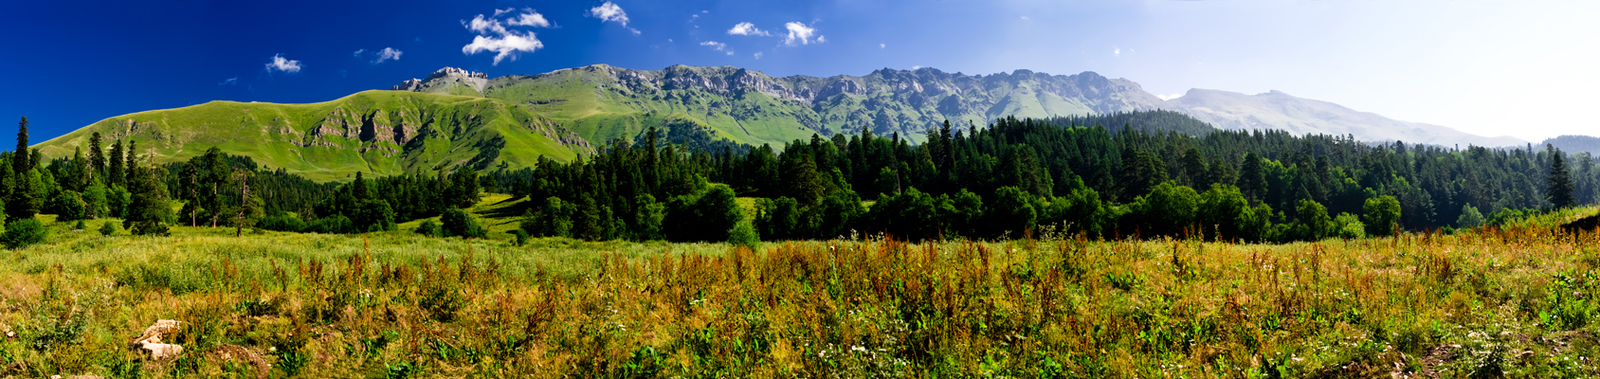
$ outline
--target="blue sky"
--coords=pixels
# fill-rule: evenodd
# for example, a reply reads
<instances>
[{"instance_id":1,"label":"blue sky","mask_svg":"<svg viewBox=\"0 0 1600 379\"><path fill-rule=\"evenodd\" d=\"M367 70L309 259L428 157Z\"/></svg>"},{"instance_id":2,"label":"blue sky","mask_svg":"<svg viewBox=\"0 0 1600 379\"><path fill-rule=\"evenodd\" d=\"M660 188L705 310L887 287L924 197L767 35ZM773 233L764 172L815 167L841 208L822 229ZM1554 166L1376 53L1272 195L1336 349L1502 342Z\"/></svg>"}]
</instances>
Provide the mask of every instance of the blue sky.
<instances>
[{"instance_id":1,"label":"blue sky","mask_svg":"<svg viewBox=\"0 0 1600 379\"><path fill-rule=\"evenodd\" d=\"M0 6L0 65L0 133L13 133L18 116L28 116L37 142L109 117L145 110L179 107L214 100L289 102L321 102L366 89L383 89L448 65L500 76L535 73L598 63L653 70L674 64L742 66L775 75L861 75L880 68L936 67L946 71L979 74L1025 69L1063 75L1087 71L1131 79L1158 95L1179 95L1191 87L1257 93L1274 89L1403 120L1440 124L1483 135L1510 135L1534 141L1562 134L1600 134L1600 124L1585 113L1600 101L1596 59L1600 57L1600 1L1163 1L541 1L355 2L333 1L12 1Z\"/></svg>"}]
</instances>

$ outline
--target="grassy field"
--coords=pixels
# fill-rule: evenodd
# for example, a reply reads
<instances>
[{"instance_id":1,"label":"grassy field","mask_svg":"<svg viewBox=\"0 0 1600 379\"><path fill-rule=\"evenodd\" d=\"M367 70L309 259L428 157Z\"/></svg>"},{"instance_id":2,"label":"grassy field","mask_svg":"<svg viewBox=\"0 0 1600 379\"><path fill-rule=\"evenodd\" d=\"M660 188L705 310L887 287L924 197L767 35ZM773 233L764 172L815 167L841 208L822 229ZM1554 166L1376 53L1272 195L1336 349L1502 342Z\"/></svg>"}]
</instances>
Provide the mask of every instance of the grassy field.
<instances>
[{"instance_id":1,"label":"grassy field","mask_svg":"<svg viewBox=\"0 0 1600 379\"><path fill-rule=\"evenodd\" d=\"M1600 238L1563 236L1546 227L1580 214L1572 211L1496 230L1454 235L1412 234L1391 238L1278 245L1245 245L1174 240L1105 242L1049 235L1037 240L909 244L885 239L767 243L754 250L718 244L629 243L539 239L519 248L504 241L426 238L403 232L339 235L252 233L236 239L230 229L176 227L170 237L100 236L94 220L82 231L45 219L55 231L45 244L0 252L0 376L26 377L89 374L113 377L1078 377L1592 377L1600 374L1596 331L1600 328ZM145 360L124 345L158 318L183 321L172 341L186 348L177 360ZM474 211L486 214L515 204L492 197ZM242 349L270 366L251 365Z\"/></svg>"}]
</instances>

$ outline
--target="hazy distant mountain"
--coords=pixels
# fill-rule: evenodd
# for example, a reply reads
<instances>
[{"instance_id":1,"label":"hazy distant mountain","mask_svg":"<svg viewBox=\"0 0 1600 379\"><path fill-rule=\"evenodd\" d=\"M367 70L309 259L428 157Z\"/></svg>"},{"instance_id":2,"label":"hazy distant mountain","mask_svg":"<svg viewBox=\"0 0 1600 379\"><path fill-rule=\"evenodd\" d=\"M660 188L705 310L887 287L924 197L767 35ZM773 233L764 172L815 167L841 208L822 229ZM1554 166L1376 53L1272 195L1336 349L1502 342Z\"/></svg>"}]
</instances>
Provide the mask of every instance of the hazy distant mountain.
<instances>
[{"instance_id":1,"label":"hazy distant mountain","mask_svg":"<svg viewBox=\"0 0 1600 379\"><path fill-rule=\"evenodd\" d=\"M1399 141L1450 146L1458 144L1464 147L1468 145L1497 147L1502 146L1525 145L1527 141L1507 136L1493 137L1477 136L1439 125L1393 120L1374 113L1356 111L1334 103L1299 98L1277 91L1253 95L1206 89L1191 89L1186 95L1164 102L1163 108L1180 111L1224 129L1282 129L1298 135L1306 133L1340 135L1354 135L1359 141Z\"/></svg>"},{"instance_id":2,"label":"hazy distant mountain","mask_svg":"<svg viewBox=\"0 0 1600 379\"><path fill-rule=\"evenodd\" d=\"M1565 135L1554 138L1546 139L1534 148L1541 148L1546 144L1552 145L1568 153L1587 152L1593 155L1600 155L1600 138L1591 136L1577 135Z\"/></svg>"},{"instance_id":3,"label":"hazy distant mountain","mask_svg":"<svg viewBox=\"0 0 1600 379\"><path fill-rule=\"evenodd\" d=\"M487 97L523 104L594 142L638 135L648 124L667 118L691 118L712 127L717 136L748 144L779 143L816 134L858 133L865 128L882 135L897 132L908 139L921 140L926 130L948 119L960 129L969 121L981 124L1000 117L1011 116L1038 118L1163 108L1182 112L1224 129L1281 129L1296 133L1352 135L1359 140L1457 145L1508 146L1527 143L1512 137L1481 137L1442 126L1394 120L1327 102L1298 98L1276 91L1253 96L1223 91L1196 89L1179 98L1163 101L1131 80L1107 78L1091 71L1072 75L1052 75L1025 70L987 75L948 73L932 68L905 70L880 69L863 76L842 75L827 77L795 76L776 78L757 71L727 66L709 67L674 66L654 71L595 65L535 75L514 75L488 79L481 74L450 68L442 69L427 78L409 80L393 89Z\"/></svg>"}]
</instances>

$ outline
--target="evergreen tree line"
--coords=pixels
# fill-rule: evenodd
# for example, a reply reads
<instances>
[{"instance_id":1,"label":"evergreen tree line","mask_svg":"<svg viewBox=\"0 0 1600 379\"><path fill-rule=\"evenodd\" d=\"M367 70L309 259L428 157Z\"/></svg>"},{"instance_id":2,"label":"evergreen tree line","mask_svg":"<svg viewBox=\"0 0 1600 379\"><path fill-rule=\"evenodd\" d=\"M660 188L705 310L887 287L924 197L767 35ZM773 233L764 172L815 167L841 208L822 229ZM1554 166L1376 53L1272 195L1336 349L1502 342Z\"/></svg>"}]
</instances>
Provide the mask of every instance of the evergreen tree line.
<instances>
[{"instance_id":1,"label":"evergreen tree line","mask_svg":"<svg viewBox=\"0 0 1600 379\"><path fill-rule=\"evenodd\" d=\"M16 150L0 154L0 178L0 196L5 199L6 233L3 238L8 246L17 246L42 240L45 230L35 217L39 213L55 214L60 221L80 221L107 217L123 219L122 227L136 234L164 234L174 215L169 206L167 187L164 181L167 172L161 167L153 165L139 154L137 144L131 141L125 147L121 141L112 142L108 152L104 147L106 140L98 133L92 134L88 155L80 146L71 158L58 158L45 163L43 155L36 149L29 149L28 121L24 116L19 123ZM106 229L114 232L116 228L107 222Z\"/></svg>"},{"instance_id":2,"label":"evergreen tree line","mask_svg":"<svg viewBox=\"0 0 1600 379\"><path fill-rule=\"evenodd\" d=\"M28 148L28 125L25 117L19 124L16 151L0 153L0 197L4 199L7 229L45 230L34 217L38 213L56 214L58 221L75 221L102 218L121 218L123 228L135 234L166 234L169 224L234 228L236 235L251 227L298 232L351 233L396 229L396 222L439 215L470 206L478 201L480 178L470 169L452 173L400 175L367 181L359 172L353 182L344 184L318 183L282 170L267 170L248 157L225 154L215 147L187 161L156 165L148 161L149 154L140 154L136 141L107 140L98 131L90 136L86 150L79 146L71 158L55 158L44 165L42 153ZM174 213L172 200L180 201L183 206Z\"/></svg>"},{"instance_id":3,"label":"evergreen tree line","mask_svg":"<svg viewBox=\"0 0 1600 379\"><path fill-rule=\"evenodd\" d=\"M1152 132L1126 124L1117 130L1056 124L1165 118L1161 113L1039 120L1007 118L975 130L953 131L950 125L931 131L925 143L915 145L901 136L847 135L793 141L780 148L762 145L742 154L732 150L698 151L660 145L653 129L643 143L615 143L593 159L565 164L545 161L530 169L490 174L499 185L535 202L524 225L530 235L559 235L590 239L716 240L726 233L672 233L671 226L684 222L717 231L732 230L738 219L699 216L715 209L697 210L696 196L720 182L741 196L754 197L753 227L765 239L831 238L852 233L887 233L911 239L963 237L981 238L1016 237L1045 227L1106 237L1184 235L1247 241L1285 241L1392 234L1396 231L1480 226L1541 210L1596 202L1600 175L1587 155L1569 156L1556 149L1452 149L1422 145L1360 143L1351 136L1294 136L1282 131L1213 131L1197 136L1170 131ZM664 219L664 228L650 221Z\"/></svg>"},{"instance_id":4,"label":"evergreen tree line","mask_svg":"<svg viewBox=\"0 0 1600 379\"><path fill-rule=\"evenodd\" d=\"M1600 177L1589 154L1569 156L1558 149L1447 149L1438 146L1358 143L1352 136L1293 136L1281 131L1201 131L1189 134L1159 128L1191 130L1197 121L1171 112L1155 111L1039 120L1004 118L982 128L934 128L921 145L895 134L880 137L870 132L792 141L779 148L706 143L698 134L650 129L636 138L615 140L597 155L563 163L541 158L533 168L408 174L370 179L359 173L350 184L319 184L286 172L262 169L248 158L224 154L214 148L188 161L156 166L141 160L135 141L106 141L97 133L71 157L42 162L42 155L27 148L26 118L20 125L17 151L0 153L0 185L8 221L25 220L42 211L68 220L116 217L137 233L164 233L168 224L336 233L390 230L405 220L441 216L442 226L429 223L419 232L430 235L483 236L468 211L484 188L528 199L519 232L532 236L561 236L593 240L721 241L759 236L770 240L830 238L857 233L887 233L906 238L997 238L1051 230L1107 237L1181 235L1247 241L1286 241L1388 234L1401 230L1482 226L1547 209L1593 203L1600 199ZM182 200L183 207L174 213L168 199ZM1109 129L1098 125L1116 122L1125 126ZM742 207L735 196L753 198Z\"/></svg>"},{"instance_id":5,"label":"evergreen tree line","mask_svg":"<svg viewBox=\"0 0 1600 379\"><path fill-rule=\"evenodd\" d=\"M479 175L475 171L463 169L452 173L441 171L431 175L416 173L368 179L359 171L352 182L334 186L328 194L294 214L285 212L268 215L259 226L264 229L283 231L329 233L354 233L397 230L397 224L411 220L444 215L447 221L452 211L460 215L468 215L461 208L470 208L479 201L481 191ZM456 236L483 236L481 231ZM469 214L463 223L474 223Z\"/></svg>"}]
</instances>

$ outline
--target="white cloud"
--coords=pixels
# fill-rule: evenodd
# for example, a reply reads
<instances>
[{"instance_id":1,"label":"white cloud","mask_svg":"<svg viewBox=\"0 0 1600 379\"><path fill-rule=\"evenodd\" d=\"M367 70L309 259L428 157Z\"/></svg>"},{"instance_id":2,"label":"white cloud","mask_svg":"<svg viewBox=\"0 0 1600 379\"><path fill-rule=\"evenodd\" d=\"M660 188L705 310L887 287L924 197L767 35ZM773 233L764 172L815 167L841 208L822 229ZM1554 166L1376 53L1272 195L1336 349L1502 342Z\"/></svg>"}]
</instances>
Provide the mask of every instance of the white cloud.
<instances>
[{"instance_id":1,"label":"white cloud","mask_svg":"<svg viewBox=\"0 0 1600 379\"><path fill-rule=\"evenodd\" d=\"M728 30L727 34L731 35L764 36L771 36L770 32L758 29L751 22L742 22L737 24Z\"/></svg>"},{"instance_id":2,"label":"white cloud","mask_svg":"<svg viewBox=\"0 0 1600 379\"><path fill-rule=\"evenodd\" d=\"M1178 93L1180 94L1174 94L1166 95L1156 94L1158 95L1156 96L1162 100L1170 100L1178 98L1184 96L1184 94Z\"/></svg>"},{"instance_id":3,"label":"white cloud","mask_svg":"<svg viewBox=\"0 0 1600 379\"><path fill-rule=\"evenodd\" d=\"M391 47L387 47L377 52L376 51L377 59L372 62L374 64L378 64L390 60L399 60L403 52Z\"/></svg>"},{"instance_id":4,"label":"white cloud","mask_svg":"<svg viewBox=\"0 0 1600 379\"><path fill-rule=\"evenodd\" d=\"M1020 19L1026 21L1031 19L1027 16L1020 16Z\"/></svg>"},{"instance_id":5,"label":"white cloud","mask_svg":"<svg viewBox=\"0 0 1600 379\"><path fill-rule=\"evenodd\" d=\"M601 5L591 8L587 14L592 17L598 18L604 22L616 22L631 31L636 35L640 34L639 30L629 27L628 24L630 20L623 9L619 6L609 1Z\"/></svg>"},{"instance_id":6,"label":"white cloud","mask_svg":"<svg viewBox=\"0 0 1600 379\"><path fill-rule=\"evenodd\" d=\"M229 78L222 81L218 83L219 86L230 85L236 85L237 83L237 77L232 77L234 78Z\"/></svg>"},{"instance_id":7,"label":"white cloud","mask_svg":"<svg viewBox=\"0 0 1600 379\"><path fill-rule=\"evenodd\" d=\"M360 57L364 52L365 54L365 49L358 49L357 51L353 52L353 56L358 57Z\"/></svg>"},{"instance_id":8,"label":"white cloud","mask_svg":"<svg viewBox=\"0 0 1600 379\"><path fill-rule=\"evenodd\" d=\"M699 43L702 46L708 46L712 47L715 51L722 51L726 48L726 44L724 43L713 41L707 41Z\"/></svg>"},{"instance_id":9,"label":"white cloud","mask_svg":"<svg viewBox=\"0 0 1600 379\"><path fill-rule=\"evenodd\" d=\"M515 18L507 20L507 24L517 26L542 27L550 27L551 23L540 14L529 9L526 12L519 15Z\"/></svg>"},{"instance_id":10,"label":"white cloud","mask_svg":"<svg viewBox=\"0 0 1600 379\"><path fill-rule=\"evenodd\" d=\"M758 60L762 58L763 54L762 52L758 52L753 54L753 57Z\"/></svg>"},{"instance_id":11,"label":"white cloud","mask_svg":"<svg viewBox=\"0 0 1600 379\"><path fill-rule=\"evenodd\" d=\"M268 72L275 70L290 73L296 73L302 69L302 63L298 60L291 60L283 57L282 54L277 54L271 59L273 60L265 65Z\"/></svg>"},{"instance_id":12,"label":"white cloud","mask_svg":"<svg viewBox=\"0 0 1600 379\"><path fill-rule=\"evenodd\" d=\"M790 22L785 24L785 26L788 32L785 38L784 43L791 46L798 44L803 45L810 44L812 36L816 34L816 29L799 22ZM820 39L816 42L821 43Z\"/></svg>"},{"instance_id":13,"label":"white cloud","mask_svg":"<svg viewBox=\"0 0 1600 379\"><path fill-rule=\"evenodd\" d=\"M549 22L530 8L524 8L521 13L503 23L498 19L480 14L470 21L461 21L464 27L479 34L472 42L462 48L463 53L469 55L481 52L497 52L492 64L496 65L507 58L515 60L519 52L533 52L545 46L532 32L509 29L505 25L535 27L550 27ZM373 63L380 63L386 59L399 59L401 51L386 48ZM495 17L514 12L512 8L502 10L495 10Z\"/></svg>"},{"instance_id":14,"label":"white cloud","mask_svg":"<svg viewBox=\"0 0 1600 379\"><path fill-rule=\"evenodd\" d=\"M817 43L822 43L826 42L825 36L819 36L817 39Z\"/></svg>"},{"instance_id":15,"label":"white cloud","mask_svg":"<svg viewBox=\"0 0 1600 379\"><path fill-rule=\"evenodd\" d=\"M882 49L886 48L886 44L880 43L879 45L880 49Z\"/></svg>"},{"instance_id":16,"label":"white cloud","mask_svg":"<svg viewBox=\"0 0 1600 379\"><path fill-rule=\"evenodd\" d=\"M508 58L515 60L515 55L519 52L532 52L543 47L542 42L535 37L532 32L526 35L516 34L508 34L497 37L481 35L474 37L474 41L462 48L463 53L470 55L480 52L490 51L499 53L494 57L493 66Z\"/></svg>"},{"instance_id":17,"label":"white cloud","mask_svg":"<svg viewBox=\"0 0 1600 379\"><path fill-rule=\"evenodd\" d=\"M918 65L914 65L913 67L912 65L912 70L916 70L922 68L922 66Z\"/></svg>"},{"instance_id":18,"label":"white cloud","mask_svg":"<svg viewBox=\"0 0 1600 379\"><path fill-rule=\"evenodd\" d=\"M481 34L508 34L508 31L500 21L493 18L486 18L484 15L480 14L470 21L462 21L462 24L468 29Z\"/></svg>"},{"instance_id":19,"label":"white cloud","mask_svg":"<svg viewBox=\"0 0 1600 379\"><path fill-rule=\"evenodd\" d=\"M1117 47L1114 47L1113 51L1113 55L1116 56L1120 57L1121 50Z\"/></svg>"}]
</instances>

